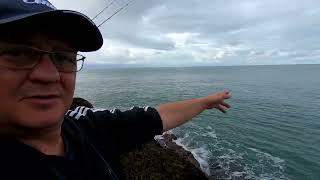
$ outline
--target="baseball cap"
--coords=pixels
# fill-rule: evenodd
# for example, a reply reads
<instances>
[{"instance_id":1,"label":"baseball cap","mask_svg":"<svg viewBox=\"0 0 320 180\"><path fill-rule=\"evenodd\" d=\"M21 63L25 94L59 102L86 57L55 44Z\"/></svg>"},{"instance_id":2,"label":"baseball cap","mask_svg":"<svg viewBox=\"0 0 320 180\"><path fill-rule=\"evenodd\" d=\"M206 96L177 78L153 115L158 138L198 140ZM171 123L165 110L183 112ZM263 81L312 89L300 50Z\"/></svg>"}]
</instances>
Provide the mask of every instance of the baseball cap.
<instances>
[{"instance_id":1,"label":"baseball cap","mask_svg":"<svg viewBox=\"0 0 320 180\"><path fill-rule=\"evenodd\" d=\"M77 50L84 52L94 51L100 49L103 43L103 39L100 31L91 19L85 15L76 11L68 10L59 10L52 5L49 1L45 0L0 0L0 28L11 27L9 28L18 28L18 32L30 29L35 30L40 29L43 31L50 31L50 33L53 33L58 36L68 40Z\"/></svg>"}]
</instances>

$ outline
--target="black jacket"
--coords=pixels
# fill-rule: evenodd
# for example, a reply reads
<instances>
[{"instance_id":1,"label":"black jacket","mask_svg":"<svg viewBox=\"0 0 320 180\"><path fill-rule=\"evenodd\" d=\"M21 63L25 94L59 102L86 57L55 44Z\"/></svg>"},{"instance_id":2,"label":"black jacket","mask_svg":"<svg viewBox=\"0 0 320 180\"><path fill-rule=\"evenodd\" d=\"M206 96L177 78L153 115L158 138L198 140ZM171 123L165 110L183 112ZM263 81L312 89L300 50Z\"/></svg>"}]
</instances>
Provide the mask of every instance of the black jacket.
<instances>
[{"instance_id":1,"label":"black jacket","mask_svg":"<svg viewBox=\"0 0 320 180\"><path fill-rule=\"evenodd\" d=\"M161 134L163 129L162 122L158 113L155 109L149 107L141 108L136 107L124 112L117 110L110 111L106 110L96 110L83 107L79 107L72 111L67 111L62 127L62 136L64 140L67 153L65 157L45 155L29 146L7 137L0 137L0 179L44 179L48 180L55 179L61 180L76 179L90 180L99 179L118 179L117 176L121 179L125 178L121 175L121 167L119 163L119 158L121 154L146 142L153 139L154 135Z\"/></svg>"}]
</instances>

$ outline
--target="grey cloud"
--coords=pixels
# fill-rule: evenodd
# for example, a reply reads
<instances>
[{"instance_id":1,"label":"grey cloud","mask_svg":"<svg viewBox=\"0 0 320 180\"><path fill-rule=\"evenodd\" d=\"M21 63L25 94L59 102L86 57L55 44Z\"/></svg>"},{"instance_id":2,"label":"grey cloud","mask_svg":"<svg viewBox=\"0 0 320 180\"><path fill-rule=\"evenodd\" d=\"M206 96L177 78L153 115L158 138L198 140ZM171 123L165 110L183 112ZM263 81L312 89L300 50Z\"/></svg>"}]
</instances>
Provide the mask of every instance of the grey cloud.
<instances>
[{"instance_id":1,"label":"grey cloud","mask_svg":"<svg viewBox=\"0 0 320 180\"><path fill-rule=\"evenodd\" d=\"M320 42L318 35L320 31L320 24L318 20L320 16L320 2L316 0L270 0L266 1L244 0L173 0L135 0L129 7L106 23L100 28L106 41L119 42L125 47L152 49L162 51L140 62L155 64L190 64L197 64L194 53L211 53L212 49L221 48L225 56L218 60L223 64L245 64L256 63L269 64L302 62L303 57L310 62L320 62L319 56ZM76 5L91 17L104 7L107 1L103 0L82 1L78 0L63 1L59 0L52 0L59 4L71 7ZM175 47L174 41L165 36L169 33L197 33L198 35L188 39L185 42L186 47ZM115 5L111 7L94 22L98 24L127 2L126 0L117 0ZM126 53L115 57L105 57L105 61L117 61L125 63L133 60ZM209 44L204 48L198 44ZM202 62L207 65L211 62ZM212 61L213 65L218 64Z\"/></svg>"},{"instance_id":2,"label":"grey cloud","mask_svg":"<svg viewBox=\"0 0 320 180\"><path fill-rule=\"evenodd\" d=\"M125 33L117 33L113 35L110 35L110 39L112 39L120 41L124 43L129 44L135 47L145 48L147 49L166 50L170 50L174 49L174 45L173 42L168 39L155 39L151 37L145 36L144 36L140 34L132 35L127 32Z\"/></svg>"}]
</instances>

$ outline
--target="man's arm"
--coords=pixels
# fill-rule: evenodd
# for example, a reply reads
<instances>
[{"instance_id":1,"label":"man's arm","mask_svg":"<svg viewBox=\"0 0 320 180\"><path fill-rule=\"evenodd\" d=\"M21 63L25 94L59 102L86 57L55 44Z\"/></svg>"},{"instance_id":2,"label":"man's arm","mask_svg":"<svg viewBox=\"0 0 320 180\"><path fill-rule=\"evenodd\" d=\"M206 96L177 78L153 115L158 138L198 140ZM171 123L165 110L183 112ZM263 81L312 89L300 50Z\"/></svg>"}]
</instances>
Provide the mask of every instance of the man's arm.
<instances>
[{"instance_id":1,"label":"man's arm","mask_svg":"<svg viewBox=\"0 0 320 180\"><path fill-rule=\"evenodd\" d=\"M195 99L188 100L162 104L156 107L156 108L159 113L163 123L163 130L164 132L171 129L176 127L190 120L205 110L215 108L225 113L228 108L230 108L230 105L223 101L226 99L229 99L231 96L229 91L222 91L207 96Z\"/></svg>"}]
</instances>

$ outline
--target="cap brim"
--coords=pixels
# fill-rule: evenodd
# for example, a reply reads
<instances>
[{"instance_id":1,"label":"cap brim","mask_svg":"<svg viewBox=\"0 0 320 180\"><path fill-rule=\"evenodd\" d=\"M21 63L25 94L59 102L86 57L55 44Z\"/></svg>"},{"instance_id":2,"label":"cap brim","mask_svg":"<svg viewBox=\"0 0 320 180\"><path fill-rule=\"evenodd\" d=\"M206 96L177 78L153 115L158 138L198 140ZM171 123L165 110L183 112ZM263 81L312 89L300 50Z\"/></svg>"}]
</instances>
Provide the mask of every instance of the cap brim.
<instances>
[{"instance_id":1,"label":"cap brim","mask_svg":"<svg viewBox=\"0 0 320 180\"><path fill-rule=\"evenodd\" d=\"M19 24L23 24L23 28L27 28L29 27L33 29L45 30L67 40L78 50L84 52L88 52L98 50L103 44L103 39L100 31L93 21L85 15L75 11L67 10L51 10L46 12L26 14L12 17L5 22L0 23L1 24L12 24L10 23Z\"/></svg>"}]
</instances>

